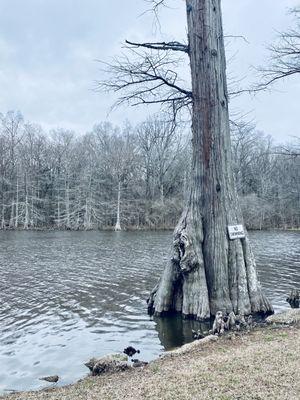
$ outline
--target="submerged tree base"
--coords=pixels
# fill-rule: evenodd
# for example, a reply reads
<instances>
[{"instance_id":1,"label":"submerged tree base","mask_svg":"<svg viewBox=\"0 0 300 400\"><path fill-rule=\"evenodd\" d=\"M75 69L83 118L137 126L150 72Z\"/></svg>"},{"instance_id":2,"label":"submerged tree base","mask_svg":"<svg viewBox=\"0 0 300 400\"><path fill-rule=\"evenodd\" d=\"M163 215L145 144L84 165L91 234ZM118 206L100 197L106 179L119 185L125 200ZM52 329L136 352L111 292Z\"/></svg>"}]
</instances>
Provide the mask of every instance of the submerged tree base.
<instances>
[{"instance_id":1,"label":"submerged tree base","mask_svg":"<svg viewBox=\"0 0 300 400\"><path fill-rule=\"evenodd\" d=\"M272 307L262 292L257 276L255 261L247 234L245 238L233 240L229 239L226 229L228 223L227 218L218 225L214 226L214 239L203 230L202 219L193 203L192 199L184 212L174 232L173 239L173 252L159 282L152 291L147 302L149 315L164 316L179 313L185 318L190 318L202 321L208 320L221 310L225 315L231 312L242 315L257 315L266 316L273 313ZM210 242L204 236L208 235ZM191 195L191 199L196 197Z\"/></svg>"},{"instance_id":2,"label":"submerged tree base","mask_svg":"<svg viewBox=\"0 0 300 400\"><path fill-rule=\"evenodd\" d=\"M149 316L158 318L179 317L180 317L184 320L190 320L197 321L203 323L212 325L213 321L214 321L215 315L211 314L209 317L203 318L196 316L198 315L188 314L184 314L180 312L171 310L169 311L157 312L153 306L149 306L150 298L148 298L147 301L148 306L147 311ZM267 317L268 317L274 314L274 310L272 308L271 310L258 312L250 314L242 314L245 316L252 316L255 321L265 321ZM225 313L228 315L231 313Z\"/></svg>"}]
</instances>

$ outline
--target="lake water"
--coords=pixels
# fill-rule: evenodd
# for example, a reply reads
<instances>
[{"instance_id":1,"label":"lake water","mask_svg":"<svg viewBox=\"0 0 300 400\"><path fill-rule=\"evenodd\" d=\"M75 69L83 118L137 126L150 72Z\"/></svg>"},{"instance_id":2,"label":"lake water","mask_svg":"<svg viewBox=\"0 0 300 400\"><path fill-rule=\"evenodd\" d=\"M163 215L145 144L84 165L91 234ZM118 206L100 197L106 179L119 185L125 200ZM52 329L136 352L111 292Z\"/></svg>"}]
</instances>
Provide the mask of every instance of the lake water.
<instances>
[{"instance_id":1,"label":"lake water","mask_svg":"<svg viewBox=\"0 0 300 400\"><path fill-rule=\"evenodd\" d=\"M141 350L140 359L150 360L156 357L163 351L191 340L191 327L198 327L195 321L183 321L179 318L170 318L154 321L147 316L145 302L150 290L157 281L168 255L172 236L170 232L0 232L0 392L9 389L20 390L40 388L43 384L37 379L44 375L58 374L61 378L60 385L73 382L88 372L83 363L91 357L121 351L130 344ZM300 232L250 232L253 248L257 260L259 275L266 293L277 311L289 307L285 300L291 288L300 287Z\"/></svg>"}]
</instances>

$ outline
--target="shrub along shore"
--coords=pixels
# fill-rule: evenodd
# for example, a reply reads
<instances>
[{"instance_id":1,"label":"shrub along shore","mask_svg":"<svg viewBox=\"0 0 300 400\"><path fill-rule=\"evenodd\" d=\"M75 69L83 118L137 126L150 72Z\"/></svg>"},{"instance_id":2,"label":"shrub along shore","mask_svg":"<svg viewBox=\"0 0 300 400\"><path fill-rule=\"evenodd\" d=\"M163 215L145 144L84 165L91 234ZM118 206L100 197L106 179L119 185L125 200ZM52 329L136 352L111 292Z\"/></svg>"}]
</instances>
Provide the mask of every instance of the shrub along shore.
<instances>
[{"instance_id":1,"label":"shrub along shore","mask_svg":"<svg viewBox=\"0 0 300 400\"><path fill-rule=\"evenodd\" d=\"M299 360L300 338L300 309L274 315L268 318L268 324L263 327L254 328L249 332L230 332L220 337L208 337L202 340L195 341L171 352L141 368L133 368L117 373L107 373L95 377L89 376L72 385L32 392L20 392L5 396L0 398L8 400L39 400L43 399L52 400L115 400L125 399L136 400L141 399L170 400L183 399L187 400L208 399L228 400L239 399L300 399L300 375Z\"/></svg>"}]
</instances>

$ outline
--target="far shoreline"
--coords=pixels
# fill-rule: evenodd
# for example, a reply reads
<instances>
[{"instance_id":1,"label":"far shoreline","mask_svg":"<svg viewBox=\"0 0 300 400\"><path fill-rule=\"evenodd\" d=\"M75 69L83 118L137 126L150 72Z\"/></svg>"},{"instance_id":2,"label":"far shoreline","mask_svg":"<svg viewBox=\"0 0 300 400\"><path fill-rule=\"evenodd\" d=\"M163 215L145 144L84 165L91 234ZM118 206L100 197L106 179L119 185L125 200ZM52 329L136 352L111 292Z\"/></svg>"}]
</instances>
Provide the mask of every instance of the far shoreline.
<instances>
[{"instance_id":1,"label":"far shoreline","mask_svg":"<svg viewBox=\"0 0 300 400\"><path fill-rule=\"evenodd\" d=\"M56 227L41 227L29 228L25 229L20 227L21 228L12 228L0 229L0 232L113 232L117 233L124 232L163 232L174 231L175 227L158 227L154 228L144 227L126 227L119 231L115 231L114 227L108 227L88 229L60 229ZM295 227L293 228L273 228L253 229L247 228L247 232L300 232L300 227Z\"/></svg>"}]
</instances>

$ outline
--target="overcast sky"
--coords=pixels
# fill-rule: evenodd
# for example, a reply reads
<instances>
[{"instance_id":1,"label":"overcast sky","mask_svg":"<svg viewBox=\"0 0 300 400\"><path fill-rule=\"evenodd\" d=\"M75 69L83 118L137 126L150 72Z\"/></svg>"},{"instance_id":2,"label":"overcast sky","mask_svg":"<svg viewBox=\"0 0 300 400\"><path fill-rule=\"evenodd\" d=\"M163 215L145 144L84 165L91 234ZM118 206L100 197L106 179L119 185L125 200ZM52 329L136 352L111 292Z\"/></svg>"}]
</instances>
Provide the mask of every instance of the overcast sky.
<instances>
[{"instance_id":1,"label":"overcast sky","mask_svg":"<svg viewBox=\"0 0 300 400\"><path fill-rule=\"evenodd\" d=\"M109 118L112 122L120 124L127 118L133 123L137 122L146 117L151 109L122 108L106 116L114 99L110 96L98 94L93 91L94 81L102 79L96 59L107 60L120 53L123 40L184 40L186 35L184 0L168 0L174 8L162 11L160 18L160 30L153 22L153 15L149 13L143 14L149 6L142 0L0 0L1 9L0 18L0 113L13 109L20 110L26 119L40 124L47 129L62 127L75 130L80 134L90 130L95 123ZM238 78L244 78L245 84L254 80L254 70L250 67L263 64L267 57L266 45L272 42L276 35L276 30L284 30L293 24L293 19L287 12L289 8L299 5L300 0L223 0L224 31L228 35L244 35L249 43L236 39L231 41L228 47L228 53L235 58L230 64L231 73ZM300 79L292 78L276 86L276 91L261 93L253 98L249 94L232 101L232 108L246 114L257 123L257 128L272 136L278 141L288 140L291 135L300 135L300 109L299 105Z\"/></svg>"}]
</instances>

